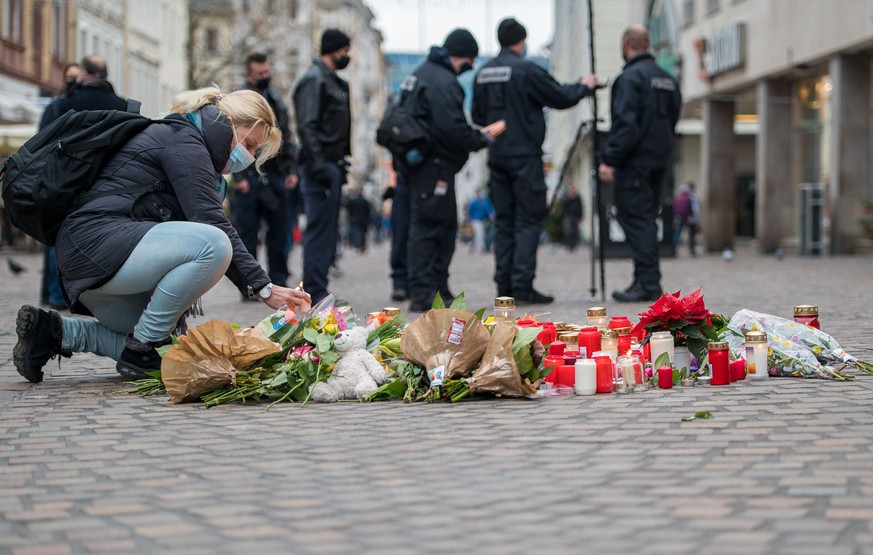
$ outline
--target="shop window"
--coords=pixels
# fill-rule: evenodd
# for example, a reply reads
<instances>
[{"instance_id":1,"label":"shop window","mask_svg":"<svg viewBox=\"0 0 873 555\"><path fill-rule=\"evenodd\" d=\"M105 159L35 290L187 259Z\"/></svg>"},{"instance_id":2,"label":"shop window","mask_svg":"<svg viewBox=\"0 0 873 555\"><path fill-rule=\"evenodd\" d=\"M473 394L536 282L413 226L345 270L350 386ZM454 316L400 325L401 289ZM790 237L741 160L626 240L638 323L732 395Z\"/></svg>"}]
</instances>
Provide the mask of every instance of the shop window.
<instances>
[{"instance_id":1,"label":"shop window","mask_svg":"<svg viewBox=\"0 0 873 555\"><path fill-rule=\"evenodd\" d=\"M63 62L67 62L67 39L68 33L67 4L64 2L56 2L52 3L51 20L52 58L57 61Z\"/></svg>"},{"instance_id":2,"label":"shop window","mask_svg":"<svg viewBox=\"0 0 873 555\"><path fill-rule=\"evenodd\" d=\"M296 18L297 13L298 9L298 0L289 0L288 5L288 14L290 18Z\"/></svg>"},{"instance_id":3,"label":"shop window","mask_svg":"<svg viewBox=\"0 0 873 555\"><path fill-rule=\"evenodd\" d=\"M211 54L215 54L218 50L218 31L213 27L206 28L205 37L206 49L207 53Z\"/></svg>"}]
</instances>

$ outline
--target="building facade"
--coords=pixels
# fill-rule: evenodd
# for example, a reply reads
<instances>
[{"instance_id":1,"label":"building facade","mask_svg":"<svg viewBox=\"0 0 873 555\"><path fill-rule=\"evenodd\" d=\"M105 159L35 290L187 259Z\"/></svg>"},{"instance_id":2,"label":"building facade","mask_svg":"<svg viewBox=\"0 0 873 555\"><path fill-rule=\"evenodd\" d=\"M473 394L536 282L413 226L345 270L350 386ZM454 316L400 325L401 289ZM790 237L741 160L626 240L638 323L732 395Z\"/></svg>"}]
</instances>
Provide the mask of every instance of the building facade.
<instances>
[{"instance_id":1,"label":"building facade","mask_svg":"<svg viewBox=\"0 0 873 555\"><path fill-rule=\"evenodd\" d=\"M704 207L706 245L711 249L730 248L743 212L753 218L754 237L763 253L796 246L807 252L851 253L857 250L863 236L858 221L862 214L862 202L871 199L871 66L873 50L873 3L865 0L838 0L800 3L788 0L684 0L681 5L682 23L679 46L684 65L682 84L687 109L702 118L700 181L707 192ZM742 140L737 127L745 122L756 125L754 158L735 145ZM744 192L742 176L753 160L752 185Z\"/></svg>"}]
</instances>

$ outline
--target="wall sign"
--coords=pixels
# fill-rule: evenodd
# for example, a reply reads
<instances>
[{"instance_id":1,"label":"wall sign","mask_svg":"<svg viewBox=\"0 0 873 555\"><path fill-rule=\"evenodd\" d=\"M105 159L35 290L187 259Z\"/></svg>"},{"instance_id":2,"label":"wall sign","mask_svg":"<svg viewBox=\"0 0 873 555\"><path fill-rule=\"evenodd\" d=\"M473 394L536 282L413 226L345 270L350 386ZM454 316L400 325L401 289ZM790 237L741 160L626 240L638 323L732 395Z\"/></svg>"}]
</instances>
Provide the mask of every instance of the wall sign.
<instances>
[{"instance_id":1,"label":"wall sign","mask_svg":"<svg viewBox=\"0 0 873 555\"><path fill-rule=\"evenodd\" d=\"M698 75L701 80L708 81L719 75L744 66L745 62L745 24L740 22L734 22L703 37L698 37L694 42L698 57Z\"/></svg>"}]
</instances>

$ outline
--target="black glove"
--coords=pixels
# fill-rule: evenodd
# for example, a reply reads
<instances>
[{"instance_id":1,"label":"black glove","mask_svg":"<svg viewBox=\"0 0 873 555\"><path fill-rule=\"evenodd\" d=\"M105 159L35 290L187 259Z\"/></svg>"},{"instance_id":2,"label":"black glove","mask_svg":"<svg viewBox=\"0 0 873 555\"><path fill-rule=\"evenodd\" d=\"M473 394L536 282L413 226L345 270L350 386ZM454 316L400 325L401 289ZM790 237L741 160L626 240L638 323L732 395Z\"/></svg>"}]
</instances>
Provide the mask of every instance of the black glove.
<instances>
[{"instance_id":1,"label":"black glove","mask_svg":"<svg viewBox=\"0 0 873 555\"><path fill-rule=\"evenodd\" d=\"M387 187L383 193L382 198L383 201L387 200L392 199L395 197L396 193L396 188L394 187Z\"/></svg>"}]
</instances>

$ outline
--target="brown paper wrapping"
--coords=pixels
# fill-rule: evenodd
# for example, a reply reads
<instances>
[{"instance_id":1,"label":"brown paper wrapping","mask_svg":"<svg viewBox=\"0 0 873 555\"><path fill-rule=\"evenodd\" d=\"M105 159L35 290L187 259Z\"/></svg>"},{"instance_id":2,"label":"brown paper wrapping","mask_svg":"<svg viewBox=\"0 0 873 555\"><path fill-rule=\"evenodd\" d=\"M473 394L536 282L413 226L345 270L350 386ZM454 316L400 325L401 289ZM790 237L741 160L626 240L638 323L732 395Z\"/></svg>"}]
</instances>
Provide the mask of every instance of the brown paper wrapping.
<instances>
[{"instance_id":1,"label":"brown paper wrapping","mask_svg":"<svg viewBox=\"0 0 873 555\"><path fill-rule=\"evenodd\" d=\"M478 317L468 311L452 309L436 309L429 311L409 325L404 332L401 341L401 349L408 358L429 370L445 365L445 378L456 379L469 375L479 362L489 342L489 333ZM447 340L454 318L466 321L460 345L451 344Z\"/></svg>"},{"instance_id":2,"label":"brown paper wrapping","mask_svg":"<svg viewBox=\"0 0 873 555\"><path fill-rule=\"evenodd\" d=\"M162 359L161 368L161 375L168 394L173 403L198 400L203 393L219 388L232 382L237 371L248 368L258 360L281 351L281 346L271 341L257 328L234 329L228 322L213 320L189 330L187 335L178 337L179 343L171 348Z\"/></svg>"},{"instance_id":3,"label":"brown paper wrapping","mask_svg":"<svg viewBox=\"0 0 873 555\"><path fill-rule=\"evenodd\" d=\"M497 395L517 397L522 397L535 394L539 384L532 384L526 379L522 378L516 365L512 350L512 345L518 329L512 324L505 322L499 322L494 329L478 370L468 381L471 391L478 392L485 392Z\"/></svg>"}]
</instances>

